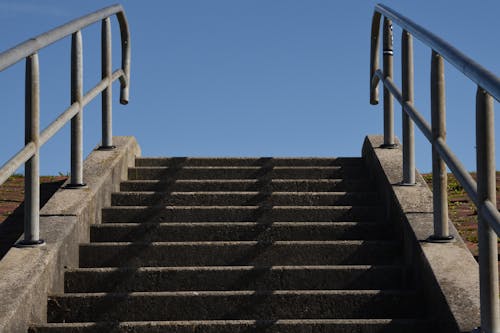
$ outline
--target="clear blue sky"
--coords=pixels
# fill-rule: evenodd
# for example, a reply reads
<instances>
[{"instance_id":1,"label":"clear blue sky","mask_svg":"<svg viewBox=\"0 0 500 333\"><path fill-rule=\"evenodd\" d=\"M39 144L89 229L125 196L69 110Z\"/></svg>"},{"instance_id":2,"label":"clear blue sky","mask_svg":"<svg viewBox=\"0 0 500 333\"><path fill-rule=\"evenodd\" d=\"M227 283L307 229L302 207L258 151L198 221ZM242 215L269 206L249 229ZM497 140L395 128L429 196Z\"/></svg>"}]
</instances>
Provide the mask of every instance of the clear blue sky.
<instances>
[{"instance_id":1,"label":"clear blue sky","mask_svg":"<svg viewBox=\"0 0 500 333\"><path fill-rule=\"evenodd\" d=\"M382 133L382 107L369 105L368 81L370 26L375 1L285 0L264 1L204 0L134 1L123 0L130 26L132 43L132 68L130 104L122 107L117 103L118 89L114 88L114 135L135 135L147 156L359 156L364 135ZM499 2L495 0L477 1L391 1L383 2L439 35L496 74L500 73ZM65 1L59 0L0 0L0 50L5 50L27 39L82 15L114 3L106 0ZM474 106L475 86L456 71L447 65L447 90L448 136L450 144L469 170L475 170ZM42 127L46 125L69 105L69 49L71 39L67 38L40 52ZM0 108L2 115L0 126L0 165L23 145L24 62L0 73ZM67 126L42 149L41 167L44 174L66 173L69 169L69 127ZM84 77L85 91L100 79L100 23L84 30ZM416 105L429 120L429 49L415 40ZM85 155L100 141L100 98L85 109ZM417 165L422 172L430 170L430 149L422 135L417 135ZM399 57L400 29L395 26L395 80L400 81ZM119 37L116 20L113 20L115 69L119 62ZM401 138L400 109L396 103L396 134ZM496 130L500 127L497 115Z\"/></svg>"}]
</instances>

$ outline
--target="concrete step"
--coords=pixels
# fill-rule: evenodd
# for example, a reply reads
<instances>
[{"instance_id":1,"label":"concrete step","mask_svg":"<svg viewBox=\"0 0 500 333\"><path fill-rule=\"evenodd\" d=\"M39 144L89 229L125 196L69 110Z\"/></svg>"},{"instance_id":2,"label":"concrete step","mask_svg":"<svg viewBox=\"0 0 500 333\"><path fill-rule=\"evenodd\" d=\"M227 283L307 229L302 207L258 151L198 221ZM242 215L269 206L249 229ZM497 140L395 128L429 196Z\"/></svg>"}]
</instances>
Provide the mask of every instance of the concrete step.
<instances>
[{"instance_id":1,"label":"concrete step","mask_svg":"<svg viewBox=\"0 0 500 333\"><path fill-rule=\"evenodd\" d=\"M191 205L196 206L235 205L233 206L269 204L275 206L307 206L318 205L322 206L345 205L373 205L379 203L379 195L375 192L118 192L111 195L111 204L114 206L153 206L157 205L172 206L180 205L185 206Z\"/></svg>"},{"instance_id":2,"label":"concrete step","mask_svg":"<svg viewBox=\"0 0 500 333\"><path fill-rule=\"evenodd\" d=\"M396 264L399 259L400 246L397 242L391 241L283 241L269 242L247 241L225 242L162 242L128 243L124 242L114 243L93 243L80 245L80 267L123 267L130 266L134 267L147 266L213 266L256 265L266 266L279 265L379 265Z\"/></svg>"},{"instance_id":3,"label":"concrete step","mask_svg":"<svg viewBox=\"0 0 500 333\"><path fill-rule=\"evenodd\" d=\"M384 213L382 207L376 206L255 206L164 206L160 205L151 207L143 206L133 206L109 207L102 210L102 222L116 222L120 223L133 222L258 222L316 221L324 222L333 221L364 221L368 222L383 221Z\"/></svg>"},{"instance_id":4,"label":"concrete step","mask_svg":"<svg viewBox=\"0 0 500 333\"><path fill-rule=\"evenodd\" d=\"M86 268L70 269L65 272L65 293L100 292L184 291L215 290L332 290L338 289L357 290L390 289L402 289L404 284L405 272L402 266L272 266L266 267L244 266L209 266L207 267L165 267L115 268Z\"/></svg>"},{"instance_id":5,"label":"concrete step","mask_svg":"<svg viewBox=\"0 0 500 333\"><path fill-rule=\"evenodd\" d=\"M210 167L188 167L177 168L161 167L138 167L128 168L128 180L150 180L154 179L158 180L175 179L262 179L322 179L351 178L360 178L365 169L358 167L353 167L345 168L337 166L312 166L290 167L228 167L224 166Z\"/></svg>"},{"instance_id":6,"label":"concrete step","mask_svg":"<svg viewBox=\"0 0 500 333\"><path fill-rule=\"evenodd\" d=\"M309 192L362 191L369 191L374 188L368 179L359 178L361 179L274 179L270 181L263 180L245 179L193 180L174 180L170 181L150 180L130 180L122 182L120 186L120 191L151 191L172 192L223 191L256 191L279 192Z\"/></svg>"},{"instance_id":7,"label":"concrete step","mask_svg":"<svg viewBox=\"0 0 500 333\"><path fill-rule=\"evenodd\" d=\"M102 293L68 294L49 296L47 321L53 322L135 321L178 320L235 320L242 319L261 320L284 319L318 319L395 318L412 318L418 310L418 298L414 291L386 290L310 291L273 291L206 291L160 292Z\"/></svg>"},{"instance_id":8,"label":"concrete step","mask_svg":"<svg viewBox=\"0 0 500 333\"><path fill-rule=\"evenodd\" d=\"M178 223L173 222L169 223L108 223L92 225L90 231L90 242L131 242L135 241L148 242L205 241L239 241L258 240L262 241L307 240L380 240L390 239L393 235L388 225L377 223L349 222L283 222L267 223L245 222L219 222Z\"/></svg>"},{"instance_id":9,"label":"concrete step","mask_svg":"<svg viewBox=\"0 0 500 333\"><path fill-rule=\"evenodd\" d=\"M92 323L53 323L41 325L30 329L29 333L191 333L198 332L203 333L298 333L378 333L413 333L432 332L432 327L428 321L416 319L302 319L298 320L288 319L280 319L276 320L230 320L208 321L164 321Z\"/></svg>"},{"instance_id":10,"label":"concrete step","mask_svg":"<svg viewBox=\"0 0 500 333\"><path fill-rule=\"evenodd\" d=\"M291 158L259 157L223 158L204 158L182 157L172 157L168 158L160 157L135 158L135 166L139 167L148 166L162 166L173 167L196 166L281 166L363 166L363 159L358 157L344 158L327 158L305 157Z\"/></svg>"}]
</instances>

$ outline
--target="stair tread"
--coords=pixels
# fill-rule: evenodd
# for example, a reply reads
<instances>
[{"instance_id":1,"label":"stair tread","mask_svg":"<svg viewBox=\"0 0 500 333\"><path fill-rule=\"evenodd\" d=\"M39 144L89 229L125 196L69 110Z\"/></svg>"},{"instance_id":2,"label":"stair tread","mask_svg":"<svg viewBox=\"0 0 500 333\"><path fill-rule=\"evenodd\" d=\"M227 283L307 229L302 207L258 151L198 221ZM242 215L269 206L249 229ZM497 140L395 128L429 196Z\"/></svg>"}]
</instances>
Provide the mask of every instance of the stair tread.
<instances>
[{"instance_id":1,"label":"stair tread","mask_svg":"<svg viewBox=\"0 0 500 333\"><path fill-rule=\"evenodd\" d=\"M109 267L71 268L66 270L66 272L88 272L92 271L99 272L111 272L132 270L133 271L177 271L184 270L188 271L203 270L219 270L223 271L246 270L257 270L261 269L278 270L298 270L302 269L315 270L344 270L348 269L357 270L367 270L375 268L404 269L404 265L283 265L261 266L254 266L256 265L246 266L241 265L237 266L175 266L153 267Z\"/></svg>"},{"instance_id":2,"label":"stair tread","mask_svg":"<svg viewBox=\"0 0 500 333\"><path fill-rule=\"evenodd\" d=\"M225 205L242 205L246 206L263 204L289 206L308 205L306 206L329 205L336 205L340 206L349 205L372 205L379 202L379 196L374 192L279 192L257 191L215 191L179 192L181 191L169 192L120 192L112 193L111 202L111 206L148 206L152 205L157 206L162 204L171 206L184 205L202 206Z\"/></svg>"},{"instance_id":3,"label":"stair tread","mask_svg":"<svg viewBox=\"0 0 500 333\"><path fill-rule=\"evenodd\" d=\"M195 245L206 246L215 245L219 246L244 245L290 245L353 245L376 244L397 244L400 242L393 240L327 240L323 241L311 240L276 241L257 240L239 241L227 241L189 241L173 242L169 241L165 242L145 242L141 241L133 242L109 242L89 243L81 244L81 246L128 246L132 245L149 246L191 246Z\"/></svg>"},{"instance_id":4,"label":"stair tread","mask_svg":"<svg viewBox=\"0 0 500 333\"><path fill-rule=\"evenodd\" d=\"M362 178L352 179L346 180L342 178L322 178L318 179L310 178L271 179L269 182L264 180L256 179L235 178L231 179L208 179L175 179L171 182L180 183L261 183L265 184L270 183L302 183L306 182L311 183L339 183L349 181L347 182L360 183L370 183L370 180L367 178ZM157 179L146 179L140 180L134 179L130 179L122 182L123 183L170 183L163 180Z\"/></svg>"},{"instance_id":5,"label":"stair tread","mask_svg":"<svg viewBox=\"0 0 500 333\"><path fill-rule=\"evenodd\" d=\"M207 178L205 179L174 179L170 182L159 179L129 179L122 182L123 183L135 183L140 184L142 183L151 184L192 183L236 183L259 184L266 185L276 183L325 183L329 184L342 183L365 183L369 184L370 180L367 178L356 178L347 180L343 178L322 178L318 179L312 178L292 178L288 179L284 178L277 178L268 180L241 178L222 179L214 178Z\"/></svg>"},{"instance_id":6,"label":"stair tread","mask_svg":"<svg viewBox=\"0 0 500 333\"><path fill-rule=\"evenodd\" d=\"M170 207L178 209L184 209L188 210L193 209L244 209L248 210L255 209L274 209L278 210L283 209L310 209L308 210L335 209L358 208L375 209L381 209L381 206L377 205L320 205L315 206L293 205L287 206L279 205L270 207L266 207L261 205L207 205L208 206L198 205L189 206L181 205L164 205L163 207ZM103 209L123 209L127 210L140 209L147 209L152 206L108 206Z\"/></svg>"},{"instance_id":7,"label":"stair tread","mask_svg":"<svg viewBox=\"0 0 500 333\"><path fill-rule=\"evenodd\" d=\"M322 157L260 157L253 156L245 157L163 157L159 156L155 157L140 157L136 158L136 164L152 163L157 162L172 162L177 164L196 163L209 163L212 165L217 164L222 165L226 164L243 163L264 164L287 163L285 164L300 163L336 163L350 165L358 165L363 163L363 159L359 157L338 157L334 156Z\"/></svg>"},{"instance_id":8,"label":"stair tread","mask_svg":"<svg viewBox=\"0 0 500 333\"><path fill-rule=\"evenodd\" d=\"M293 221L289 222L275 221L226 221L218 222L220 221L209 222L211 221L203 222L198 221L154 222L147 221L143 222L135 222L131 221L123 222L115 222L109 223L105 222L90 226L93 228L102 228L126 225L134 226L141 225L172 225L180 227L181 226L207 226L211 225L218 226L227 226L236 225L236 226L267 225L271 226L275 225L280 226L306 226L310 224L313 225L326 225L329 223L340 226L343 225L372 225L378 227L389 227L390 225L383 221L351 221L347 220L331 221ZM286 223L284 224L277 224L279 223Z\"/></svg>"},{"instance_id":9,"label":"stair tread","mask_svg":"<svg viewBox=\"0 0 500 333\"><path fill-rule=\"evenodd\" d=\"M291 324L306 323L382 323L405 322L427 322L427 319L413 318L376 318L372 319L368 318L352 319L325 319L319 318L317 319L277 319L269 320L275 323L287 323ZM174 321L176 320L168 321L121 321L120 324L143 325L159 324L168 325L181 325L204 324L232 324L265 322L267 320L231 320L186 320ZM97 322L79 322L77 323L49 323L36 325L39 327L53 327L76 326L82 326L93 325Z\"/></svg>"},{"instance_id":10,"label":"stair tread","mask_svg":"<svg viewBox=\"0 0 500 333\"><path fill-rule=\"evenodd\" d=\"M176 178L189 179L239 179L243 178L248 179L264 179L268 180L276 178L281 179L310 178L318 179L327 178L350 178L357 177L363 172L364 168L360 166L352 166L348 167L338 166L141 166L137 167L130 167L128 170L128 175L130 179L158 179L162 178L171 180Z\"/></svg>"},{"instance_id":11,"label":"stair tread","mask_svg":"<svg viewBox=\"0 0 500 333\"><path fill-rule=\"evenodd\" d=\"M73 332L73 328L81 332L118 332L153 332L158 333L167 330L175 330L175 332L189 332L200 331L213 333L217 332L230 333L243 332L247 333L254 332L281 332L285 331L297 333L306 331L311 332L324 333L329 332L350 333L354 332L363 333L388 332L392 333L409 332L414 333L427 331L431 327L429 321L417 318L394 319L390 318L381 318L379 319L274 319L242 320L195 320L173 321L137 321L103 322L63 323L54 323L42 324L31 330L30 333L45 332L50 332L55 329L59 332Z\"/></svg>"},{"instance_id":12,"label":"stair tread","mask_svg":"<svg viewBox=\"0 0 500 333\"><path fill-rule=\"evenodd\" d=\"M203 170L223 169L230 170L267 170L265 169L274 170L300 169L309 170L315 169L326 170L336 170L346 168L342 166L272 166L268 167L264 166L183 166L179 168L167 166L138 166L134 167L130 167L129 169L142 169L146 170L153 169L157 169L164 170L169 169L176 170L180 169Z\"/></svg>"},{"instance_id":13,"label":"stair tread","mask_svg":"<svg viewBox=\"0 0 500 333\"><path fill-rule=\"evenodd\" d=\"M414 313L419 295L415 290L260 290L243 290L239 291L178 291L156 292L85 293L54 295L49 297L48 312L48 320L54 322L67 321L94 321L102 319L115 321L126 320L161 320L250 319L349 318L377 318L390 316L404 318ZM104 313L98 310L104 308L109 309Z\"/></svg>"},{"instance_id":14,"label":"stair tread","mask_svg":"<svg viewBox=\"0 0 500 333\"><path fill-rule=\"evenodd\" d=\"M362 194L378 194L374 191L355 191L357 192L349 191L299 191L295 192L287 191L273 191L268 193L260 191L175 191L171 192L167 191L119 191L112 194L129 195L151 195L155 194L157 195L161 194L176 195L191 195L195 194L214 195L258 195L263 193L273 195L290 195L301 196L322 195L331 196L353 194L353 195Z\"/></svg>"},{"instance_id":15,"label":"stair tread","mask_svg":"<svg viewBox=\"0 0 500 333\"><path fill-rule=\"evenodd\" d=\"M84 293L55 293L50 295L51 298L68 298L91 297L132 297L136 296L141 297L166 297L170 296L177 297L191 297L214 296L231 296L264 295L350 295L365 295L369 296L378 295L415 295L417 291L406 289L391 290L385 289L369 289L367 290L233 290L211 291L204 290L194 291L168 291L124 292L106 292Z\"/></svg>"},{"instance_id":16,"label":"stair tread","mask_svg":"<svg viewBox=\"0 0 500 333\"><path fill-rule=\"evenodd\" d=\"M224 290L361 290L402 289L405 285L404 281L405 267L393 265L337 266L330 265L316 266L260 266L186 266L177 268L172 266L160 267L110 267L67 270L65 274L65 292L70 293L150 291L194 291L205 290L209 291Z\"/></svg>"},{"instance_id":17,"label":"stair tread","mask_svg":"<svg viewBox=\"0 0 500 333\"><path fill-rule=\"evenodd\" d=\"M305 226L309 227L320 226L329 226L333 227L338 226L364 226L377 228L386 227L390 227L390 224L381 222L377 223L372 222L354 221L327 221L323 222L319 221L305 222L298 221L282 222L267 222L263 221L259 222L239 222L233 222L157 222L159 223L151 222L134 222L112 223L106 223L91 225L91 228L108 228L127 227L147 225L155 226L170 227L175 228L173 227L206 226L222 226L226 227L241 226L243 227L248 226L262 226L277 227L281 226L294 227L301 227Z\"/></svg>"},{"instance_id":18,"label":"stair tread","mask_svg":"<svg viewBox=\"0 0 500 333\"><path fill-rule=\"evenodd\" d=\"M255 191L265 189L280 191L293 191L309 189L317 191L348 190L366 191L367 190L372 191L375 187L368 178L357 177L350 179L334 178L336 177L318 179L310 178L304 178L284 179L274 178L269 180L265 179L244 179L240 178L230 179L209 179L214 177L206 177L207 179L178 179L171 178L167 180L153 179L123 181L119 187L123 190L134 191L146 189L147 190L164 190L168 189L182 191L197 191L201 190L206 191L222 190L226 191L243 190L251 190Z\"/></svg>"},{"instance_id":19,"label":"stair tread","mask_svg":"<svg viewBox=\"0 0 500 333\"><path fill-rule=\"evenodd\" d=\"M102 224L91 225L91 243L79 244L80 267L66 269L64 292L49 295L47 318L60 323L37 325L32 332L69 332L149 332L253 332L303 332L416 332L430 322L421 318L420 296L408 280L408 268L402 260L401 243L390 231L376 187L365 171L362 158L137 158L135 167L128 168L129 180L120 183L121 191L111 193L111 205L102 209Z\"/></svg>"}]
</instances>

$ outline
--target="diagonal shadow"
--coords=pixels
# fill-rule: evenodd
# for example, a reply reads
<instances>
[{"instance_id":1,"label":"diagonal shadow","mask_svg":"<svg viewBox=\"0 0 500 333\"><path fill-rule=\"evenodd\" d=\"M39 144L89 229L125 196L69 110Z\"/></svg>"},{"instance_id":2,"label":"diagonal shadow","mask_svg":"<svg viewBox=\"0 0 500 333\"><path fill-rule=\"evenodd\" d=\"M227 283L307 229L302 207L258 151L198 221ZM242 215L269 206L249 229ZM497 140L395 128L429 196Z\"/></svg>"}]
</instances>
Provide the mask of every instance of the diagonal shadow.
<instances>
[{"instance_id":1,"label":"diagonal shadow","mask_svg":"<svg viewBox=\"0 0 500 333\"><path fill-rule=\"evenodd\" d=\"M0 260L4 257L9 250L24 232L24 200L0 225ZM40 183L40 208L43 207L56 191L62 186L66 179L65 179Z\"/></svg>"}]
</instances>

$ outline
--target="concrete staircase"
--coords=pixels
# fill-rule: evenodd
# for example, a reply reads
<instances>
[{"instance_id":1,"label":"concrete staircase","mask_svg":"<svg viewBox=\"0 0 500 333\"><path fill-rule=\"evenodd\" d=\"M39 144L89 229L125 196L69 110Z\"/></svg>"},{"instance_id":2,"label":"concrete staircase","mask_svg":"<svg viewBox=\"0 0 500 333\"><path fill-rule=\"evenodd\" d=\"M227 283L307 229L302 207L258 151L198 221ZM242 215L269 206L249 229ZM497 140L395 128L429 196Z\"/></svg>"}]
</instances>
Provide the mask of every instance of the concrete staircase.
<instances>
[{"instance_id":1,"label":"concrete staircase","mask_svg":"<svg viewBox=\"0 0 500 333\"><path fill-rule=\"evenodd\" d=\"M64 333L69 332L204 332L208 333L241 332L429 332L429 322L402 259L402 245L385 218L382 202L368 177L361 158L138 158L135 167L129 169L129 180L122 183L120 192L112 194L112 206L102 210L103 223L91 227L91 242L80 246L80 268L66 270L64 294L50 296L48 300L47 324L31 327L30 332Z\"/></svg>"}]
</instances>

